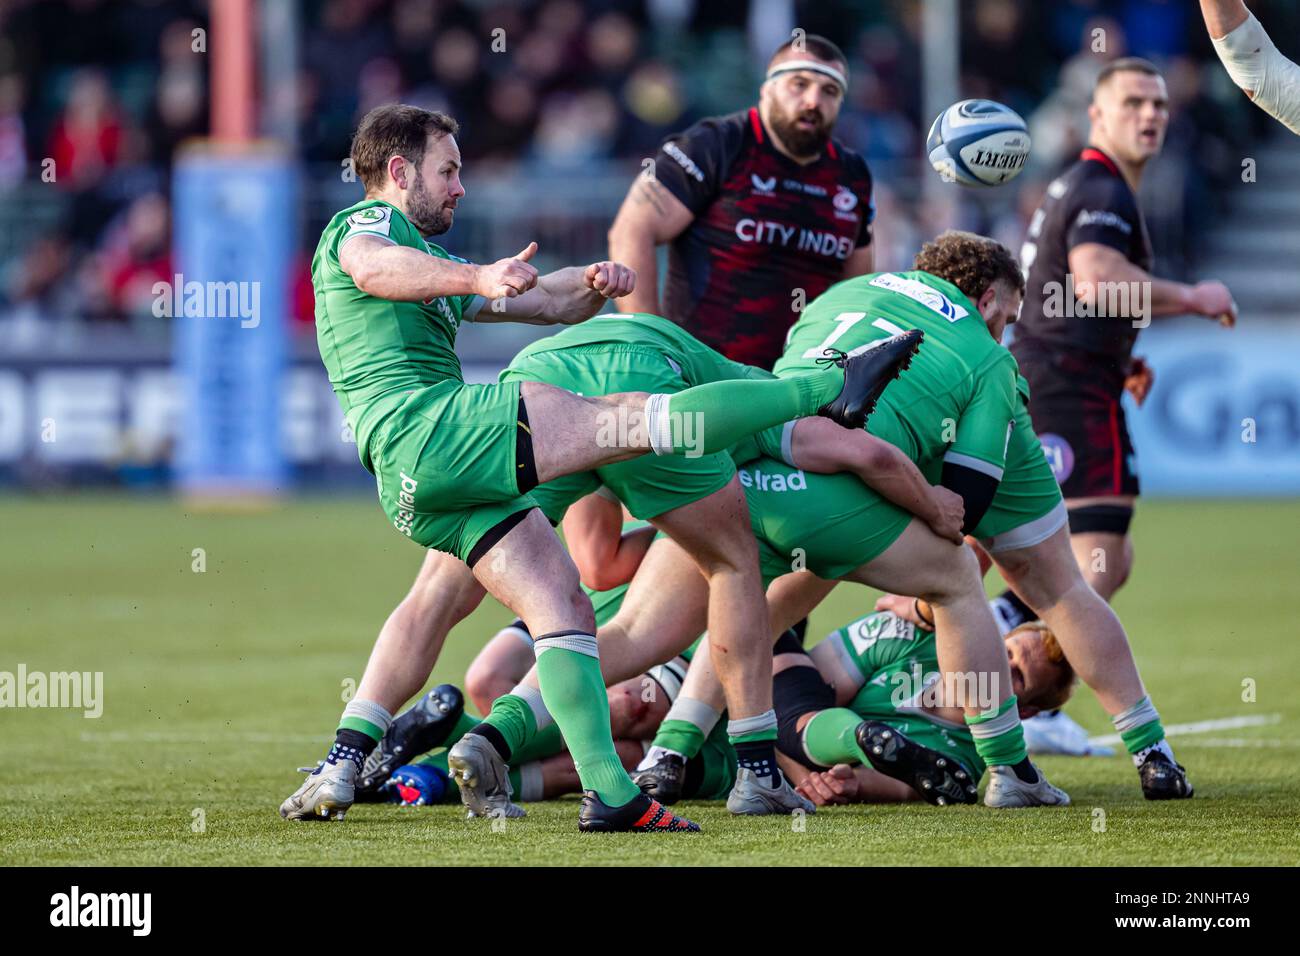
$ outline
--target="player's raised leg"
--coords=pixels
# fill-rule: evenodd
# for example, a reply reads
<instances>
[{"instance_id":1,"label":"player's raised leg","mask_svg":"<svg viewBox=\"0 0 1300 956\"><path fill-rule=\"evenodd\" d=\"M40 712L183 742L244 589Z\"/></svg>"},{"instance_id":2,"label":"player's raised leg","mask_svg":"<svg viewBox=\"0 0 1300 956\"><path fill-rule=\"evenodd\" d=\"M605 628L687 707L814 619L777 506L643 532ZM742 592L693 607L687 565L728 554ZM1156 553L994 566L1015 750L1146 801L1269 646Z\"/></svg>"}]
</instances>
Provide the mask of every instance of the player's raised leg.
<instances>
[{"instance_id":1,"label":"player's raised leg","mask_svg":"<svg viewBox=\"0 0 1300 956\"><path fill-rule=\"evenodd\" d=\"M797 418L820 414L847 428L862 428L886 386L906 368L922 341L921 333L914 331L887 338L873 349L851 357L829 350L822 370L780 378L738 379L710 382L670 394L626 393L587 398L538 382L523 382L522 387L538 482L618 462L648 452L699 456L725 451L749 435Z\"/></svg>"}]
</instances>

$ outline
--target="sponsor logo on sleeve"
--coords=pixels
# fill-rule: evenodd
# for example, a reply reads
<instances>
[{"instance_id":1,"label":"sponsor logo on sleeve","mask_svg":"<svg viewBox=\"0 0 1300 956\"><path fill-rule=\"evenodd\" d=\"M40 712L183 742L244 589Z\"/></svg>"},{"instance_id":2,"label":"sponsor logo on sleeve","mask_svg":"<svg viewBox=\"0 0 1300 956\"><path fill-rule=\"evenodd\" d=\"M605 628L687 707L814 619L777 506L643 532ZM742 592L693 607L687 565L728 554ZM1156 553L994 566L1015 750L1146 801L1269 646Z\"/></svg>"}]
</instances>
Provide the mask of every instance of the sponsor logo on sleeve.
<instances>
[{"instance_id":1,"label":"sponsor logo on sleeve","mask_svg":"<svg viewBox=\"0 0 1300 956\"><path fill-rule=\"evenodd\" d=\"M1082 227L1098 225L1119 230L1126 235L1131 235L1133 230L1132 225L1125 219L1113 212L1106 210L1081 210L1076 219L1076 227Z\"/></svg>"},{"instance_id":2,"label":"sponsor logo on sleeve","mask_svg":"<svg viewBox=\"0 0 1300 956\"><path fill-rule=\"evenodd\" d=\"M361 232L373 233L388 236L391 226L391 210L386 207L378 206L371 206L353 213L347 217L350 233Z\"/></svg>"},{"instance_id":3,"label":"sponsor logo on sleeve","mask_svg":"<svg viewBox=\"0 0 1300 956\"><path fill-rule=\"evenodd\" d=\"M703 172L693 160L688 156L674 143L667 142L662 147L663 151L678 163L686 173L699 182L703 183L705 179Z\"/></svg>"}]
</instances>

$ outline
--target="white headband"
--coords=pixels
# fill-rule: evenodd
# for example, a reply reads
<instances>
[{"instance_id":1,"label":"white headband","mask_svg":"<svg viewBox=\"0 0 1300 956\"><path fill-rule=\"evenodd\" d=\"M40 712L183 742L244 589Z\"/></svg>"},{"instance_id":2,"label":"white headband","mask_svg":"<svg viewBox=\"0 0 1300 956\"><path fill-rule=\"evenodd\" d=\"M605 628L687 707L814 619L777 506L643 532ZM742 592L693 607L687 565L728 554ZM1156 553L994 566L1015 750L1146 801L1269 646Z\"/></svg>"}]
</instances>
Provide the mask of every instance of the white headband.
<instances>
[{"instance_id":1,"label":"white headband","mask_svg":"<svg viewBox=\"0 0 1300 956\"><path fill-rule=\"evenodd\" d=\"M766 79L771 80L784 73L802 71L810 71L826 76L836 82L842 93L847 92L847 79L844 73L834 67L812 60L786 60L775 65L767 72Z\"/></svg>"}]
</instances>

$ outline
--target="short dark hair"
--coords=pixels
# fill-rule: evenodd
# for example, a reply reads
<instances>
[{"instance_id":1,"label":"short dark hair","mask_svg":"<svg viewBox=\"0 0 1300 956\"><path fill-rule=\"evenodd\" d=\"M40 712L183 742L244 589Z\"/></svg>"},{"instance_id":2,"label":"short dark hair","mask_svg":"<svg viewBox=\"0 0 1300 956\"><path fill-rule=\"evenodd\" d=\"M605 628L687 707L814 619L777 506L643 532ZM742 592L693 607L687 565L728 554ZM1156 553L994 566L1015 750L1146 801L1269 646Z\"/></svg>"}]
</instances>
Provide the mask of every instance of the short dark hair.
<instances>
[{"instance_id":1,"label":"short dark hair","mask_svg":"<svg viewBox=\"0 0 1300 956\"><path fill-rule=\"evenodd\" d=\"M1017 260L1005 246L995 240L969 232L948 230L923 246L914 259L914 268L931 274L950 282L962 291L972 302L976 302L994 282L1002 281L1023 296L1025 289L1025 281Z\"/></svg>"},{"instance_id":2,"label":"short dark hair","mask_svg":"<svg viewBox=\"0 0 1300 956\"><path fill-rule=\"evenodd\" d=\"M801 42L803 47L804 51L823 61L838 63L847 68L848 61L841 49L834 43L825 37L814 34L804 34L800 36L793 36L774 51L768 62L769 69L777 58L792 48L796 42Z\"/></svg>"},{"instance_id":3,"label":"short dark hair","mask_svg":"<svg viewBox=\"0 0 1300 956\"><path fill-rule=\"evenodd\" d=\"M1106 83L1115 75L1122 72L1137 72L1162 78L1162 73L1155 64L1144 58L1133 56L1117 58L1109 63L1098 74L1094 87L1094 92Z\"/></svg>"},{"instance_id":4,"label":"short dark hair","mask_svg":"<svg viewBox=\"0 0 1300 956\"><path fill-rule=\"evenodd\" d=\"M399 155L418 167L423 160L430 135L456 135L459 129L457 121L446 114L409 105L389 104L371 109L363 118L353 138L350 152L353 169L368 191L382 186L387 176L387 162L393 155Z\"/></svg>"}]
</instances>

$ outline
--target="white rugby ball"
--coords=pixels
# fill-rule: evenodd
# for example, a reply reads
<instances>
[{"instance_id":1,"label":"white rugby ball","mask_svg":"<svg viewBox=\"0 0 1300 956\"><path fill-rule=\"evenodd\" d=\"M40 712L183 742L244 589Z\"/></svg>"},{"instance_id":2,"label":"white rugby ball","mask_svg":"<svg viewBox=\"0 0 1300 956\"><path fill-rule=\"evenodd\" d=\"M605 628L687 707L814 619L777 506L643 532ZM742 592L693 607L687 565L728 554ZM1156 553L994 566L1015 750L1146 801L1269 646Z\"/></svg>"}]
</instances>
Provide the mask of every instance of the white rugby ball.
<instances>
[{"instance_id":1,"label":"white rugby ball","mask_svg":"<svg viewBox=\"0 0 1300 956\"><path fill-rule=\"evenodd\" d=\"M967 186L996 186L1015 178L1023 169L1030 150L1030 139L1025 122L1017 113L1001 103L983 99L969 99L954 104L942 112L934 121L927 137L926 150L930 163L946 181L954 181Z\"/></svg>"}]
</instances>

